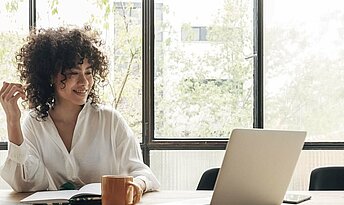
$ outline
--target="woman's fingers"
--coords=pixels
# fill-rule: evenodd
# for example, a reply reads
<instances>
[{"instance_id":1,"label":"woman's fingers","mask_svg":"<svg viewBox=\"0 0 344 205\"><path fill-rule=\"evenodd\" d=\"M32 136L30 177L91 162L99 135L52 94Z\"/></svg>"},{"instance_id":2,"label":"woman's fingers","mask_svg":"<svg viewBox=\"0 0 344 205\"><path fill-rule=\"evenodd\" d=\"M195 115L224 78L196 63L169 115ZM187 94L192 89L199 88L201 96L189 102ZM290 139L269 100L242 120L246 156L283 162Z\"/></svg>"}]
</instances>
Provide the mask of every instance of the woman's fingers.
<instances>
[{"instance_id":1,"label":"woman's fingers","mask_svg":"<svg viewBox=\"0 0 344 205\"><path fill-rule=\"evenodd\" d=\"M5 92L9 89L10 85L9 83L3 82L3 85L0 91L1 98L3 99L3 98L7 92Z\"/></svg>"},{"instance_id":2,"label":"woman's fingers","mask_svg":"<svg viewBox=\"0 0 344 205\"><path fill-rule=\"evenodd\" d=\"M4 82L3 81L3 85L0 91L0 94L2 94L6 89L9 85L8 83Z\"/></svg>"},{"instance_id":3,"label":"woman's fingers","mask_svg":"<svg viewBox=\"0 0 344 205\"><path fill-rule=\"evenodd\" d=\"M20 98L22 98L24 101L25 97L26 99L25 94L21 93L17 92L19 93L17 93L13 96L13 100L16 101Z\"/></svg>"},{"instance_id":4,"label":"woman's fingers","mask_svg":"<svg viewBox=\"0 0 344 205\"><path fill-rule=\"evenodd\" d=\"M21 86L15 85L11 86L11 87L8 93L7 94L6 100L11 100L9 99L14 98L15 95L18 94L22 94L20 95L24 94L24 91Z\"/></svg>"},{"instance_id":5,"label":"woman's fingers","mask_svg":"<svg viewBox=\"0 0 344 205\"><path fill-rule=\"evenodd\" d=\"M21 85L22 84L14 83L9 83L5 82L4 81L3 86L0 91L1 99L1 100L6 101L18 100L20 96L23 99L25 99L25 90L23 89L27 88Z\"/></svg>"}]
</instances>

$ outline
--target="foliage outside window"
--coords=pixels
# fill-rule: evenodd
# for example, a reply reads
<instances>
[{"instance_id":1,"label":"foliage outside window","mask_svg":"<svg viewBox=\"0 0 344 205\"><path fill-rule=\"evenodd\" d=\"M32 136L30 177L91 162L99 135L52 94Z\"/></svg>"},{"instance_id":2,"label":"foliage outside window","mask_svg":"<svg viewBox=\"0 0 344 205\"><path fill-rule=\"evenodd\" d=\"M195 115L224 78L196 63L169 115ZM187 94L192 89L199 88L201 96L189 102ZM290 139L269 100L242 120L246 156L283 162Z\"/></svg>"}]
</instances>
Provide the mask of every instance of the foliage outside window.
<instances>
[{"instance_id":1,"label":"foliage outside window","mask_svg":"<svg viewBox=\"0 0 344 205\"><path fill-rule=\"evenodd\" d=\"M250 11L252 2L244 0L242 5L237 5L233 2L215 2L214 6L222 12L214 12L204 15L204 18L212 17L212 21L201 27L193 26L193 22L188 20L184 21L179 25L175 24L172 9L186 3L176 1L164 1L155 3L155 19L157 24L155 74L155 107L156 137L228 137L230 131L234 126L246 127L252 125L252 66L251 61L246 61L244 53L252 53L252 17ZM137 137L141 139L142 131L142 37L142 6L140 1L81 1L51 0L43 2L37 2L37 27L55 27L69 25L81 26L88 24L100 32L107 45L106 50L111 62L111 70L108 82L103 85L102 94L106 104L110 104L124 114ZM180 33L182 25L190 25L191 31L197 29L198 37L204 45L189 45L181 40ZM189 82L194 81L194 89L191 90L187 88ZM75 13L75 8L81 6L80 14ZM209 99L213 99L213 105L209 103ZM241 85L233 86L231 82ZM240 22L234 21L241 18ZM226 21L231 17L232 21ZM230 37L235 35L236 39ZM209 5L214 4L208 1Z\"/></svg>"},{"instance_id":2,"label":"foliage outside window","mask_svg":"<svg viewBox=\"0 0 344 205\"><path fill-rule=\"evenodd\" d=\"M37 1L37 20L36 24L38 29L44 27L77 26L81 27L85 25L89 25L100 33L106 45L105 52L109 58L111 71L107 82L102 87L101 94L104 104L110 105L119 110L126 118L138 139L142 138L142 127L141 123L142 119L142 70L141 66L142 47L141 32L142 28L141 17L141 2L121 1L103 1L99 0L95 1L91 0L86 1L80 0L73 1L63 0L49 0L47 1ZM15 70L15 53L23 43L23 39L28 33L28 23L24 26L26 33L17 34L15 30L0 33L1 41L0 58L1 66L3 66L1 77L9 81L19 81L18 77L13 74ZM28 2L24 1L15 1L9 0L0 4L1 11L1 15L11 19L18 20L12 23L17 25L19 20L28 22L29 17L26 15L17 16L23 10L20 6L25 7L25 12L28 13ZM6 125L2 124L2 133L6 133ZM8 136L3 136L2 141L6 141ZM4 119L5 116L3 112L0 118ZM9 26L6 28L13 28L16 26ZM8 71L12 74L7 75Z\"/></svg>"},{"instance_id":3,"label":"foliage outside window","mask_svg":"<svg viewBox=\"0 0 344 205\"><path fill-rule=\"evenodd\" d=\"M248 0L232 1L215 0L211 1L191 1L166 0L155 2L154 87L155 138L228 137L230 131L236 127L252 127L252 118L253 103L252 90L253 68L251 59L244 59L253 54L253 2ZM268 0L264 2L264 104L265 128L308 130L308 141L342 141L344 115L341 111L343 93L341 83L343 76L342 67L344 14L341 0L334 0L330 3L310 0L295 1ZM63 0L37 1L37 27L54 27L66 25L80 25L89 24L100 32L107 46L106 51L109 57L112 69L107 83L103 85L102 94L105 103L117 108L125 117L140 140L142 136L142 1L98 0L73 1ZM0 33L0 80L18 81L15 71L15 53L23 43L23 39L28 33L28 1L20 0L6 0L0 2ZM7 133L5 122L0 127L2 133ZM0 120L5 121L5 114L1 111ZM6 141L7 137L3 134L0 141ZM294 10L294 15L288 15L290 10Z\"/></svg>"},{"instance_id":4,"label":"foliage outside window","mask_svg":"<svg viewBox=\"0 0 344 205\"><path fill-rule=\"evenodd\" d=\"M264 4L264 37L265 57L264 61L265 79L265 128L304 130L308 132L307 141L324 141L329 142L344 140L344 114L343 110L344 104L344 88L343 84L344 74L343 66L344 42L344 2L339 0L324 1L318 0L292 0L288 1L278 0L266 0Z\"/></svg>"},{"instance_id":5,"label":"foliage outside window","mask_svg":"<svg viewBox=\"0 0 344 205\"><path fill-rule=\"evenodd\" d=\"M18 82L17 74L16 71L15 54L21 46L23 42L24 37L28 34L29 29L28 22L28 4L23 0L17 1L13 1L7 0L5 1L0 1L0 66L0 80L1 86L3 81L12 82ZM7 132L6 121L6 117L2 107L0 107L0 121L2 122L0 126L0 133L3 133L0 137L0 141L7 141Z\"/></svg>"},{"instance_id":6,"label":"foliage outside window","mask_svg":"<svg viewBox=\"0 0 344 205\"><path fill-rule=\"evenodd\" d=\"M253 46L253 38L252 1L244 0L239 3L235 1L209 1L200 3L199 1L170 1L166 0L162 9L163 13L163 21L156 20L155 25L156 32L163 32L164 38L162 42L155 41L155 133L155 137L173 138L178 137L205 137L209 138L220 137L227 138L234 127L252 127L252 72L252 60L245 60L245 55L252 54ZM201 24L205 26L194 26ZM194 6L198 5L197 10Z\"/></svg>"}]
</instances>

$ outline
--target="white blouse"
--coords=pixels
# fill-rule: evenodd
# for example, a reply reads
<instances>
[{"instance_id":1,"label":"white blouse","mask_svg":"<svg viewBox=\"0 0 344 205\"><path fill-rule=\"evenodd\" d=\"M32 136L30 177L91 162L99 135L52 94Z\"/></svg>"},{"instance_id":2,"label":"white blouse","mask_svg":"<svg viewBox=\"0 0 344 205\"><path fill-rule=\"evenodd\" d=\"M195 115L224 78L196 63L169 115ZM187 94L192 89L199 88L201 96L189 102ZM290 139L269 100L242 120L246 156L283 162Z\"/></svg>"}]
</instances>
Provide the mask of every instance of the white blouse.
<instances>
[{"instance_id":1,"label":"white blouse","mask_svg":"<svg viewBox=\"0 0 344 205\"><path fill-rule=\"evenodd\" d=\"M1 173L2 178L16 191L21 192L27 191L48 190L57 190L63 184L67 182L72 182L78 186L101 181L101 176L110 174L117 175L130 175L136 178L140 178L145 182L147 191L155 190L159 188L159 183L149 167L143 163L140 146L129 127L122 116L115 110L100 105L96 107L87 102L79 114L72 138L71 151L68 152L50 116L44 121L38 121L30 115L25 118L22 127L24 138L24 142L19 146L9 142L9 148L8 155Z\"/></svg>"}]
</instances>

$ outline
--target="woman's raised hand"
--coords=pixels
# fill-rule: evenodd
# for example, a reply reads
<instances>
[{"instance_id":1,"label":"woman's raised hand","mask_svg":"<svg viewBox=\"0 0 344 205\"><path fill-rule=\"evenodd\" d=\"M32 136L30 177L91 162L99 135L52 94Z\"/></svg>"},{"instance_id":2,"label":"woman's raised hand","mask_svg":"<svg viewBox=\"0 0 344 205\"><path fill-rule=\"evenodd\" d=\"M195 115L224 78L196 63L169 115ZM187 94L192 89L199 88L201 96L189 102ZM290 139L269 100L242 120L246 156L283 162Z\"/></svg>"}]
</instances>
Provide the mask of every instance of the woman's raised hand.
<instances>
[{"instance_id":1,"label":"woman's raised hand","mask_svg":"<svg viewBox=\"0 0 344 205\"><path fill-rule=\"evenodd\" d=\"M26 99L25 90L27 86L28 85L22 85L17 83L13 83L3 82L3 86L0 90L0 101L3 108L6 114L7 123L7 127L8 137L9 141L17 145L21 145L23 141L23 137L21 129L20 122L21 112L18 105L18 100L19 98Z\"/></svg>"},{"instance_id":2,"label":"woman's raised hand","mask_svg":"<svg viewBox=\"0 0 344 205\"><path fill-rule=\"evenodd\" d=\"M7 120L9 122L15 122L19 120L21 116L21 112L17 103L19 98L25 99L26 97L25 93L26 85L22 85L18 83L13 83L3 82L3 85L0 91L0 101L3 108L6 114Z\"/></svg>"}]
</instances>

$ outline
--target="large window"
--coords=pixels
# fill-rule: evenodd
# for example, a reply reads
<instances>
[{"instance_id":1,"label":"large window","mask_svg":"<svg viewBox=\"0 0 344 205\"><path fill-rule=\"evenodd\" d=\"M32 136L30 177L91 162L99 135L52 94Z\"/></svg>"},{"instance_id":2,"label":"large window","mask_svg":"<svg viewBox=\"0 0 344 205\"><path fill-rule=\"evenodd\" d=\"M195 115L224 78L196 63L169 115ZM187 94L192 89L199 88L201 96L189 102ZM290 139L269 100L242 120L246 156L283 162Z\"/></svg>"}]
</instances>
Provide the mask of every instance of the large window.
<instances>
[{"instance_id":1,"label":"large window","mask_svg":"<svg viewBox=\"0 0 344 205\"><path fill-rule=\"evenodd\" d=\"M18 50L24 41L23 42L24 37L28 34L29 30L29 4L25 1L9 1L0 1L0 68L0 80L1 86L3 81L14 82L18 82L18 77L17 79L16 73L15 54ZM2 106L0 106L0 121L2 122L0 125L0 164L3 163L7 155L7 151L5 151L7 148L6 144L7 138L7 134L6 118ZM0 188L10 188L0 177Z\"/></svg>"},{"instance_id":2,"label":"large window","mask_svg":"<svg viewBox=\"0 0 344 205\"><path fill-rule=\"evenodd\" d=\"M142 17L142 9L141 2L114 0L105 1L83 0L53 0L51 1L41 1L37 2L37 18L36 27L41 28L67 26L81 26L89 25L100 33L106 47L106 53L110 61L110 72L108 80L105 84L101 85L102 88L101 93L105 104L111 105L122 113L129 123L135 134L140 141L142 137L142 67L141 59L142 47Z\"/></svg>"},{"instance_id":3,"label":"large window","mask_svg":"<svg viewBox=\"0 0 344 205\"><path fill-rule=\"evenodd\" d=\"M163 19L155 19L155 33L163 33L163 41L155 40L154 94L155 134L155 138L228 138L230 131L235 127L252 127L253 94L252 90L253 80L253 61L244 59L253 53L253 1L249 0L235 1L218 0L214 1L180 0L164 0L154 8L162 10Z\"/></svg>"},{"instance_id":4,"label":"large window","mask_svg":"<svg viewBox=\"0 0 344 205\"><path fill-rule=\"evenodd\" d=\"M340 85L344 75L342 70L344 49L344 4L341 0L289 0L214 0L210 1L184 0L54 0L43 1L29 0L5 0L0 2L0 79L15 82L19 80L15 73L15 53L20 47L30 27L42 28L72 25L79 26L90 25L99 32L106 45L105 51L110 60L110 74L107 82L100 86L103 101L122 112L141 144L145 161L153 170L162 184L162 189L195 189L201 173L209 167L220 166L228 138L232 129L237 127L253 128L308 130L307 141L289 190L307 190L309 173L312 168L323 165L343 164L340 149L344 148L343 106L344 86ZM7 144L6 123L0 125L0 163L3 163L6 154ZM5 123L5 114L0 107L0 120Z\"/></svg>"},{"instance_id":5,"label":"large window","mask_svg":"<svg viewBox=\"0 0 344 205\"><path fill-rule=\"evenodd\" d=\"M318 0L291 0L287 1L279 0L265 0L264 5L264 47L265 105L265 127L272 128L304 130L308 130L307 141L344 141L344 135L344 85L344 72L343 68L344 62L344 8L344 2L339 0L324 1Z\"/></svg>"},{"instance_id":6,"label":"large window","mask_svg":"<svg viewBox=\"0 0 344 205\"><path fill-rule=\"evenodd\" d=\"M24 37L28 34L29 30L29 5L23 1L1 1L0 4L0 69L0 78L1 86L3 81L13 82L18 80L16 74L15 54L18 50L24 41L23 42ZM5 114L2 107L0 107L0 122L6 122ZM0 133L7 133L7 128L6 123L0 123ZM3 134L0 137L0 141L6 141L8 136Z\"/></svg>"}]
</instances>

